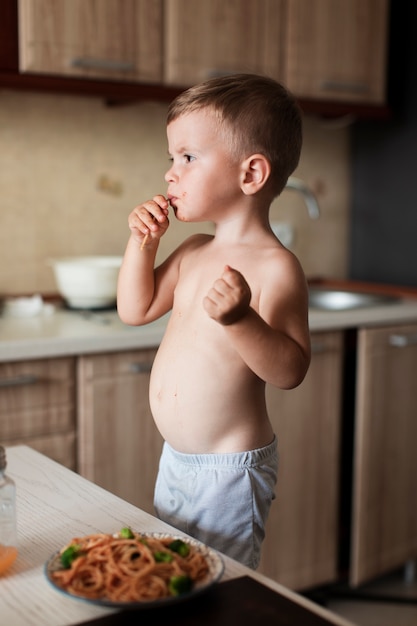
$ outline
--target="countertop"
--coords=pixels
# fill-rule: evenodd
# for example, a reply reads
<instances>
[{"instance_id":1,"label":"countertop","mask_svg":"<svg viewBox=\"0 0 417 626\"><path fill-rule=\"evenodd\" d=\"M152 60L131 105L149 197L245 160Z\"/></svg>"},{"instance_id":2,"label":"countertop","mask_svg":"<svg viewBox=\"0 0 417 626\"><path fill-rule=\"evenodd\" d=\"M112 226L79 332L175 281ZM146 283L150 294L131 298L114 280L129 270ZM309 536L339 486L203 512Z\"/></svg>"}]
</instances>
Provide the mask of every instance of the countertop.
<instances>
[{"instance_id":1,"label":"countertop","mask_svg":"<svg viewBox=\"0 0 417 626\"><path fill-rule=\"evenodd\" d=\"M356 310L332 311L324 311L316 309L310 309L309 314L309 320L310 328L312 332L350 328L385 326L393 324L403 324L417 322L417 299L413 298L404 298L404 299L386 304L355 309Z\"/></svg>"},{"instance_id":2,"label":"countertop","mask_svg":"<svg viewBox=\"0 0 417 626\"><path fill-rule=\"evenodd\" d=\"M0 362L85 354L154 347L159 345L165 329L168 317L166 316L150 324L140 327L133 327L123 324L115 311L74 311L58 308L55 313L24 318L0 316Z\"/></svg>"},{"instance_id":3,"label":"countertop","mask_svg":"<svg viewBox=\"0 0 417 626\"><path fill-rule=\"evenodd\" d=\"M140 623L144 626L168 623L172 626L216 624L255 624L255 616L259 616L260 623L290 626L354 626L350 622L328 611L273 581L224 556L225 569L220 583L194 601L185 602L169 607L169 611L157 608L139 610L133 617L132 612L123 613L70 598L60 593L49 584L44 574L44 565L50 556L73 537L99 532L113 533L127 525L138 531L179 533L171 527L30 448L25 446L7 447L8 473L16 482L19 544L19 552L16 561L0 579L0 607L1 623L16 626L66 626L78 624L104 625Z\"/></svg>"},{"instance_id":4,"label":"countertop","mask_svg":"<svg viewBox=\"0 0 417 626\"><path fill-rule=\"evenodd\" d=\"M125 350L157 347L162 339L168 316L142 327L133 327L123 324L115 311L74 311L58 308L54 313L22 318L0 316L0 362L5 362L41 358L88 354ZM366 326L379 326L417 322L417 298L405 298L392 303L349 311L334 312L310 309L309 317L310 329L314 332Z\"/></svg>"}]
</instances>

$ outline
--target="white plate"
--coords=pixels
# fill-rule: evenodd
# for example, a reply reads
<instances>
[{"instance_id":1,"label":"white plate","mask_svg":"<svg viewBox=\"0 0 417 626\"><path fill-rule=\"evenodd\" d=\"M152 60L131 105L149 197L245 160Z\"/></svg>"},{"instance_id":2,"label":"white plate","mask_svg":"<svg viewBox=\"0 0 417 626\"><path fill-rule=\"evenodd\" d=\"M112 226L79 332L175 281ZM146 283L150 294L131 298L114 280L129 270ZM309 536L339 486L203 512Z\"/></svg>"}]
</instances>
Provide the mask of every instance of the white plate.
<instances>
[{"instance_id":1,"label":"white plate","mask_svg":"<svg viewBox=\"0 0 417 626\"><path fill-rule=\"evenodd\" d=\"M185 601L193 598L197 595L207 590L213 585L219 581L224 571L224 563L219 553L202 543L194 539L178 535L173 535L166 533L141 533L139 534L144 537L163 539L169 538L173 540L179 539L192 546L201 554L205 557L209 570L205 577L196 583L191 591L177 596L171 596L149 601L125 602L117 602L105 599L92 599L73 594L60 587L52 578L52 573L62 568L60 556L61 549L54 553L45 564L45 574L50 584L58 591L68 597L85 602L105 607L109 607L121 609L132 609L158 607Z\"/></svg>"}]
</instances>

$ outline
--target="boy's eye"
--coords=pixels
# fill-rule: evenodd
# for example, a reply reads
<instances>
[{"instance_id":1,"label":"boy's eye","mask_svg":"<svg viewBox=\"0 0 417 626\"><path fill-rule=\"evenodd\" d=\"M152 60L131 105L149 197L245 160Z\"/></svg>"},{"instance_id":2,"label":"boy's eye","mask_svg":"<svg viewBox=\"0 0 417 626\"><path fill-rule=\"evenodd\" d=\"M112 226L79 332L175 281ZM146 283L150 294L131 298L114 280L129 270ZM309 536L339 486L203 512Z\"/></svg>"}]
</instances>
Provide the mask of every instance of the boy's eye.
<instances>
[{"instance_id":1,"label":"boy's eye","mask_svg":"<svg viewBox=\"0 0 417 626\"><path fill-rule=\"evenodd\" d=\"M195 158L193 155L187 154L183 154L182 159L183 159L185 163L189 163L195 160ZM174 157L170 156L169 155L168 159L170 163L174 163Z\"/></svg>"}]
</instances>

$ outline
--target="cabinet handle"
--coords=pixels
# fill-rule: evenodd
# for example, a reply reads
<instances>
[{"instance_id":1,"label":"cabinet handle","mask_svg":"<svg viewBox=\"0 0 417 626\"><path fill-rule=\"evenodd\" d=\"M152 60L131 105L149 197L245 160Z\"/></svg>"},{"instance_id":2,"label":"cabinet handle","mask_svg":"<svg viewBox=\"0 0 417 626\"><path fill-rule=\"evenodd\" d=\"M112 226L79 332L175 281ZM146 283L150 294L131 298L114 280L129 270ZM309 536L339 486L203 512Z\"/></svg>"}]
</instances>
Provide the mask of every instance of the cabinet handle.
<instances>
[{"instance_id":1,"label":"cabinet handle","mask_svg":"<svg viewBox=\"0 0 417 626\"><path fill-rule=\"evenodd\" d=\"M348 91L354 93L367 93L369 90L369 86L363 83L351 83L335 81L327 80L321 83L320 88L323 90L337 92L344 91Z\"/></svg>"},{"instance_id":2,"label":"cabinet handle","mask_svg":"<svg viewBox=\"0 0 417 626\"><path fill-rule=\"evenodd\" d=\"M389 340L389 345L396 347L406 347L414 345L417 345L417 333L407 335L405 334L396 334L390 335Z\"/></svg>"},{"instance_id":3,"label":"cabinet handle","mask_svg":"<svg viewBox=\"0 0 417 626\"><path fill-rule=\"evenodd\" d=\"M133 62L118 61L109 59L104 59L85 57L78 57L71 59L70 64L72 67L84 69L91 69L115 71L126 72L132 71L136 68Z\"/></svg>"},{"instance_id":4,"label":"cabinet handle","mask_svg":"<svg viewBox=\"0 0 417 626\"><path fill-rule=\"evenodd\" d=\"M151 372L152 364L147 362L140 363L142 362L134 362L136 363L131 363L129 366L129 371L133 373L147 373Z\"/></svg>"},{"instance_id":5,"label":"cabinet handle","mask_svg":"<svg viewBox=\"0 0 417 626\"><path fill-rule=\"evenodd\" d=\"M20 386L31 385L38 383L40 379L38 376L32 375L19 375L15 377L5 378L0 378L0 388L4 388Z\"/></svg>"}]
</instances>

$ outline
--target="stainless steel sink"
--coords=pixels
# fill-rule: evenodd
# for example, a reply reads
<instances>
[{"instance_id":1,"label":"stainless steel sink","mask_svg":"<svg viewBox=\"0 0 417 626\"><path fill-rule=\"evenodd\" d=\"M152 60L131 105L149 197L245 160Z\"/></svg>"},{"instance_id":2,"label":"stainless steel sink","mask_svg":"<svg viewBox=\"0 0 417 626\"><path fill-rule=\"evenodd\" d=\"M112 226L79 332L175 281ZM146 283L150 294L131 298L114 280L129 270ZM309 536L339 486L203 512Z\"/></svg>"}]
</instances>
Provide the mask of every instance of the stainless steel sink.
<instances>
[{"instance_id":1,"label":"stainless steel sink","mask_svg":"<svg viewBox=\"0 0 417 626\"><path fill-rule=\"evenodd\" d=\"M311 308L329 311L336 311L353 310L363 308L392 304L400 301L400 297L385 295L375 294L339 289L335 289L323 287L309 287L309 305Z\"/></svg>"}]
</instances>

